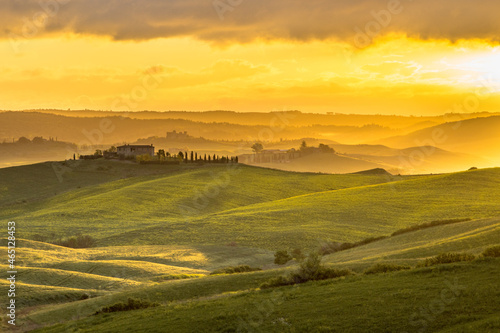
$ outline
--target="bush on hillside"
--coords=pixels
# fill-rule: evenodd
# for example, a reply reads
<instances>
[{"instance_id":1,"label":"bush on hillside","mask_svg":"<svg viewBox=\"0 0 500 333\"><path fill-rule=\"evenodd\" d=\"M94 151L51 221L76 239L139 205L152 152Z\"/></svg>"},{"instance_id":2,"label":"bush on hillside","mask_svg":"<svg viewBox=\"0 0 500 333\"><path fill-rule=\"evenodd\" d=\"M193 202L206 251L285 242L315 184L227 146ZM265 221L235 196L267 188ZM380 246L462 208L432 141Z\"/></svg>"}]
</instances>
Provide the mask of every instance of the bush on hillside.
<instances>
[{"instance_id":1,"label":"bush on hillside","mask_svg":"<svg viewBox=\"0 0 500 333\"><path fill-rule=\"evenodd\" d=\"M371 274L384 273L396 271L412 269L410 268L412 267L405 265L390 264L384 263L378 263L365 270L364 273L365 275Z\"/></svg>"},{"instance_id":2,"label":"bush on hillside","mask_svg":"<svg viewBox=\"0 0 500 333\"><path fill-rule=\"evenodd\" d=\"M305 259L305 255L302 253L301 249L297 248L293 250L291 255L293 259L298 260L296 261L301 261Z\"/></svg>"},{"instance_id":3,"label":"bush on hillside","mask_svg":"<svg viewBox=\"0 0 500 333\"><path fill-rule=\"evenodd\" d=\"M128 300L125 304L124 302L118 303L115 304L107 307L104 307L100 310L95 313L95 315L97 315L101 313L109 313L127 311L135 310L139 309L143 309L151 307L155 307L161 305L158 303L152 303L148 301L136 300L137 299L128 298Z\"/></svg>"},{"instance_id":4,"label":"bush on hillside","mask_svg":"<svg viewBox=\"0 0 500 333\"><path fill-rule=\"evenodd\" d=\"M354 243L347 243L329 242L322 245L318 252L322 255L330 254L333 253L350 249L356 247L364 245L387 238L386 236L381 236L377 237L370 237Z\"/></svg>"},{"instance_id":5,"label":"bush on hillside","mask_svg":"<svg viewBox=\"0 0 500 333\"><path fill-rule=\"evenodd\" d=\"M229 274L240 273L258 271L262 270L261 268L251 267L247 265L242 265L238 266L232 266L215 270L214 271L210 273L210 275L219 274Z\"/></svg>"},{"instance_id":6,"label":"bush on hillside","mask_svg":"<svg viewBox=\"0 0 500 333\"><path fill-rule=\"evenodd\" d=\"M186 279L197 278L205 276L206 275L200 274L165 274L167 275L163 275L152 278L152 281L159 282L173 280L179 280Z\"/></svg>"},{"instance_id":7,"label":"bush on hillside","mask_svg":"<svg viewBox=\"0 0 500 333\"><path fill-rule=\"evenodd\" d=\"M484 250L482 254L482 256L487 257L500 257L500 245L495 246L491 247L490 247Z\"/></svg>"},{"instance_id":8,"label":"bush on hillside","mask_svg":"<svg viewBox=\"0 0 500 333\"><path fill-rule=\"evenodd\" d=\"M278 265L283 265L285 264L289 261L293 259L292 256L290 256L286 250L279 250L281 251L277 251L274 256L275 256L274 263Z\"/></svg>"},{"instance_id":9,"label":"bush on hillside","mask_svg":"<svg viewBox=\"0 0 500 333\"><path fill-rule=\"evenodd\" d=\"M471 219L469 218L465 218L461 219L438 220L426 223L415 225L402 229L396 231L391 234L391 236L394 236L410 232L419 230L436 226L443 225L458 223L462 222L471 221Z\"/></svg>"},{"instance_id":10,"label":"bush on hillside","mask_svg":"<svg viewBox=\"0 0 500 333\"><path fill-rule=\"evenodd\" d=\"M445 264L457 262L467 261L471 261L475 259L475 256L471 254L465 253L443 253L431 258L426 259L425 261L418 264L417 267L425 267L432 266L440 264Z\"/></svg>"},{"instance_id":11,"label":"bush on hillside","mask_svg":"<svg viewBox=\"0 0 500 333\"><path fill-rule=\"evenodd\" d=\"M336 278L353 274L353 272L347 269L337 269L324 267L321 263L321 256L317 253L312 253L303 261L302 261L298 270L288 276L279 276L271 279L261 284L260 288L263 289L281 286L293 285L306 282Z\"/></svg>"},{"instance_id":12,"label":"bush on hillside","mask_svg":"<svg viewBox=\"0 0 500 333\"><path fill-rule=\"evenodd\" d=\"M284 276L277 276L279 277L272 278L265 282L260 285L260 289L265 289L282 286L293 285L294 283L292 279L288 277Z\"/></svg>"}]
</instances>

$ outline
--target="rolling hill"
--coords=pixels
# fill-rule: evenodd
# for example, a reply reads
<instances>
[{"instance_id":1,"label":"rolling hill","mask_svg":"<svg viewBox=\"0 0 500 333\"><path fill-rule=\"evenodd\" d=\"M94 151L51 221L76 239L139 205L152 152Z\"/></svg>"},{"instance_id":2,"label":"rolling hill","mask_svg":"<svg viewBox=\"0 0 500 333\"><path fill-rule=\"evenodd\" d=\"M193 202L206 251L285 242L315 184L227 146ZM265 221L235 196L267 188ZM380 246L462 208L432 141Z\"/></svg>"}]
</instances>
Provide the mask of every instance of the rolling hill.
<instances>
[{"instance_id":1,"label":"rolling hill","mask_svg":"<svg viewBox=\"0 0 500 333\"><path fill-rule=\"evenodd\" d=\"M300 172L312 172L338 174L345 173L352 173L369 169L381 168L394 169L391 165L373 162L366 159L330 153L331 154L312 154L300 157L283 163L279 162L265 163L248 163L250 165L287 171Z\"/></svg>"},{"instance_id":2,"label":"rolling hill","mask_svg":"<svg viewBox=\"0 0 500 333\"><path fill-rule=\"evenodd\" d=\"M102 331L112 331L120 329L113 325L123 322L124 317L119 313L99 319L91 315L102 307L133 297L162 303L161 312L141 310L127 314L131 327L141 322L142 313L148 313L155 325L177 327L176 331L182 332L187 331L191 321L187 322L182 319L205 311L207 305L211 308L209 317L203 319L213 324L201 326L206 330L220 331L212 306L221 306L221 311L235 312L246 319L248 314L239 312L237 308L246 308L257 299L267 299L278 292L287 294L299 291L296 297L285 297L287 319L297 330L307 323L301 319L301 313L307 316L309 310L302 308L305 313L291 310L300 304L317 301L316 293L322 293L322 302L332 293L342 292L331 306L337 307L336 314L343 306L353 310L350 299L357 299L370 306L370 316L378 302L396 302L398 310L402 306L407 317L433 299L436 287L438 292L446 285L443 281L458 279L461 286L466 285L468 292L462 301L468 304L467 311L478 311L475 307L483 305L491 306L482 310L483 316L479 319L476 315L466 320L473 327L483 327L485 319L490 324L495 312L496 295L486 296L490 303L474 298L497 289L498 259L444 267L418 269L414 271L365 277L357 276L338 281L313 282L293 287L283 287L271 292L254 289L271 277L281 274L295 267L234 275L217 275L198 279L176 280L158 284L146 284L105 294L96 290L78 290L93 295L90 299L71 303L39 307L31 311L24 320L24 324L33 327L55 324L62 321L68 323L45 330L49 332L63 332L76 325L81 329L90 324L95 325ZM498 219L478 220L434 227L400 235L349 250L335 253L325 257L324 261L339 267L348 267L359 273L374 263L381 262L413 264L442 251L470 251L478 254L487 246L497 244L500 231L500 223ZM337 330L345 330L354 323L323 318L313 325L336 325ZM390 321L398 330L404 327L412 329L413 325L402 316ZM44 288L34 290L32 303L40 304L48 296ZM69 299L75 290L60 289L58 294L50 295L61 299L66 294ZM380 314L379 328L371 331L382 331L389 314ZM41 243L25 242L22 248L43 247ZM239 320L234 321L230 316L225 323L232 325L241 324ZM454 306L447 310L462 313L462 306ZM413 297L412 306L404 302L408 297ZM275 320L281 315L272 313L269 320ZM166 319L160 319L160 313L170 313ZM318 311L318 307L311 303L310 310ZM99 252L98 248L80 251ZM443 324L440 318L439 325L454 326L449 323ZM413 284L416 277L419 281L418 287ZM142 331L146 325L131 331ZM54 250L51 246L44 246L45 250ZM373 320L365 325L372 325L378 322ZM381 288L377 298L373 293ZM273 331L272 327L261 330ZM184 311L194 311L193 315ZM294 299L300 295L296 304ZM77 318L81 321L71 322ZM186 309L184 304L190 304ZM430 321L430 325L437 324Z\"/></svg>"},{"instance_id":3,"label":"rolling hill","mask_svg":"<svg viewBox=\"0 0 500 333\"><path fill-rule=\"evenodd\" d=\"M5 194L9 191L18 198L15 205L5 206L0 212L1 217L17 221L26 227L26 234L41 239L54 239L86 234L96 238L100 245L218 244L220 241L271 250L293 246L311 249L318 246L318 242L330 239L338 241L356 241L373 235L383 235L413 224L452 218L486 218L500 215L500 209L497 204L500 193L500 169L487 169L442 175L403 177L384 174L330 175L292 173L240 165L233 168L214 165L202 167L163 167L163 173L115 180L123 163L103 161L96 165L114 175L104 183L78 188L79 177L89 175L76 169L72 183L54 181L47 189L47 199L30 202L28 193L22 189L27 180L11 178L11 184L4 187ZM149 166L133 165L137 172L160 172L159 167L148 170ZM53 188L72 185L72 190L52 195ZM51 169L42 164L39 171L50 175ZM108 177L108 173L98 173L99 176ZM4 204L10 203L5 197Z\"/></svg>"},{"instance_id":4,"label":"rolling hill","mask_svg":"<svg viewBox=\"0 0 500 333\"><path fill-rule=\"evenodd\" d=\"M387 170L394 174L421 174L455 172L465 170L474 167L485 167L492 165L491 161L472 155L451 152L431 146L413 147L402 149L396 149L381 145L349 145L333 144L329 146L336 150L337 154L311 154L283 162L261 163L250 163L245 161L252 161L250 155L243 155L241 160L252 165L288 171L305 172L344 173L351 173L369 169L382 168Z\"/></svg>"},{"instance_id":5,"label":"rolling hill","mask_svg":"<svg viewBox=\"0 0 500 333\"><path fill-rule=\"evenodd\" d=\"M406 147L427 145L434 146L451 151L477 155L492 160L496 163L500 163L499 155L500 145L500 138L498 134L500 130L500 116L491 116L491 117L468 119L460 121L446 123L413 132L407 135L392 137L385 139L376 141L377 144L382 144L397 148L406 148Z\"/></svg>"},{"instance_id":6,"label":"rolling hill","mask_svg":"<svg viewBox=\"0 0 500 333\"><path fill-rule=\"evenodd\" d=\"M281 303L252 329L259 331L346 331L365 326L376 332L386 330L389 317L391 330L418 330L407 318L441 293L443 281L458 279L469 289L446 309L455 316L426 321L426 327L435 331L448 330L466 322L471 331L494 329L500 325L495 319L498 291L498 258L371 276L361 275L365 269L376 263L415 264L438 253L466 251L477 255L490 246L499 244L500 226L498 200L500 196L500 169L484 169L441 175L405 176L371 173L335 175L288 172L241 165L195 165L161 166L98 160L57 166L69 168L59 180L50 163L0 169L0 218L16 221L19 231L18 250L20 324L22 331L62 332L91 329L104 332L156 330L150 325L182 332L198 325L200 331L231 331L250 321L252 304L263 304L278 293ZM459 218L472 220L416 230L324 256L323 263L335 267L352 269L358 275L271 290L260 290L259 286L268 279L297 269L296 261L281 268L272 262L275 250L300 248L304 251L316 250L326 242L353 242L372 237L389 235L399 229L426 222ZM99 309L132 298L160 303L158 307L128 312L94 315ZM47 243L78 234L90 235L97 240L96 248L74 249ZM264 269L253 273L209 275L214 269L247 264ZM366 321L354 327L350 316L359 317L361 310L366 316ZM399 311L380 312L381 303ZM7 251L3 241L0 250Z\"/></svg>"},{"instance_id":7,"label":"rolling hill","mask_svg":"<svg viewBox=\"0 0 500 333\"><path fill-rule=\"evenodd\" d=\"M81 302L80 313L71 307L69 313L78 313L76 320L72 320L59 309L38 314L34 319L39 325L46 318L57 315L63 322L34 332L66 332L70 331L91 332L117 332L126 330L130 332L162 332L166 328L174 332L192 332L193 328L201 332L227 332L246 331L269 332L357 332L361 331L380 332L415 332L428 330L434 332L496 332L500 327L500 321L497 314L499 298L497 277L500 272L499 260L486 261L445 266L369 276L352 276L341 279L312 282L297 286L276 288L272 290L243 289L258 285L258 274L246 274L240 277L239 292L222 292L233 288L236 277L225 276L226 288L220 289L213 285L206 288L216 293L210 297L195 297L191 294L179 299L172 284L166 285L150 290L147 295L165 295L164 304L154 308L109 314L92 315L94 309L100 309L99 305L91 300ZM192 290L197 288L186 284L185 289ZM241 283L254 277L253 283ZM175 299L169 302L165 299Z\"/></svg>"}]
</instances>

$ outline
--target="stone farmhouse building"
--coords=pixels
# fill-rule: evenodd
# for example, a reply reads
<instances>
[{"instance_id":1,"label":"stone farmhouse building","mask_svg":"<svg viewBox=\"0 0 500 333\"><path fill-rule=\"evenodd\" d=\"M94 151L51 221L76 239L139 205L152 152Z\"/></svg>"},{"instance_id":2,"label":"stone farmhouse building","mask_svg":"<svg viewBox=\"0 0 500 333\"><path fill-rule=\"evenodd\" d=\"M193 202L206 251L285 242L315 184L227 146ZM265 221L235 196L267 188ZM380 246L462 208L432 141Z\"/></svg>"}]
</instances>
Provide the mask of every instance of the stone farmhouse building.
<instances>
[{"instance_id":1,"label":"stone farmhouse building","mask_svg":"<svg viewBox=\"0 0 500 333\"><path fill-rule=\"evenodd\" d=\"M152 144L150 145L126 145L118 146L117 148L117 152L118 156L128 157L132 157L142 155L148 155L152 157L154 157L155 153L155 148Z\"/></svg>"}]
</instances>

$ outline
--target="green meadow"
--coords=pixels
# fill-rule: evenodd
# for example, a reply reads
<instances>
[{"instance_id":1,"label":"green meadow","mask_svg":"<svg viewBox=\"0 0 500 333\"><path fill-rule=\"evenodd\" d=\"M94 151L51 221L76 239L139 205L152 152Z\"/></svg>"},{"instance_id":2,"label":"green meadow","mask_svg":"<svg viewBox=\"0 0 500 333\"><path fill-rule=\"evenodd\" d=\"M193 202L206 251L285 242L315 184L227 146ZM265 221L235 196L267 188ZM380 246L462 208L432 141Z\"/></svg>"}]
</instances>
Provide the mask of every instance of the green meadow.
<instances>
[{"instance_id":1,"label":"green meadow","mask_svg":"<svg viewBox=\"0 0 500 333\"><path fill-rule=\"evenodd\" d=\"M18 326L21 331L62 332L238 332L394 332L455 332L498 331L500 327L499 258L482 258L484 249L500 244L500 169L482 169L449 174L410 176L395 176L378 172L338 175L288 172L240 165L193 165L161 166L97 160L93 161L47 163L0 169L0 219L16 222L18 281ZM261 283L297 270L300 263L294 259L282 267L274 263L274 251L299 249L306 253L317 250L328 243L355 242L380 235L386 238L346 250L324 255L321 263L332 268L348 268L354 272L351 276L261 290ZM448 252L465 252L476 256L475 261L416 268L424 259ZM125 303L131 298L152 304L148 309L95 314L116 303ZM410 270L364 276L363 271L379 263L411 266ZM72 248L58 245L62 241L81 235L90 236L94 242L90 248ZM246 265L263 270L247 273L210 275L215 269ZM419 224L447 220L458 221L391 236L395 231ZM459 284L459 290L450 297L450 284ZM5 293L9 285L3 280L0 289ZM449 298L437 303L443 293ZM0 251L7 252L4 239ZM0 268L7 271L6 261Z\"/></svg>"}]
</instances>

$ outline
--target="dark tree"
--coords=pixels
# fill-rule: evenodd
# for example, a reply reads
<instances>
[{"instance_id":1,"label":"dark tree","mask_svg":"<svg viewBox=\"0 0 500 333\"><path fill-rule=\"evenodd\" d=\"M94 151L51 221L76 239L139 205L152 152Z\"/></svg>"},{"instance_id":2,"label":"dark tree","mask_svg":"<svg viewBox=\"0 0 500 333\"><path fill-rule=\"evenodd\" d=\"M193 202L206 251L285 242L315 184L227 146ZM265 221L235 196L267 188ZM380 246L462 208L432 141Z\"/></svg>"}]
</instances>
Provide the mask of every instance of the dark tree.
<instances>
[{"instance_id":1,"label":"dark tree","mask_svg":"<svg viewBox=\"0 0 500 333\"><path fill-rule=\"evenodd\" d=\"M42 144L46 141L42 138L44 137L34 137L32 141L35 144Z\"/></svg>"},{"instance_id":2,"label":"dark tree","mask_svg":"<svg viewBox=\"0 0 500 333\"><path fill-rule=\"evenodd\" d=\"M255 144L250 147L254 150L255 153L260 153L263 149L263 145L260 143L255 143Z\"/></svg>"},{"instance_id":3,"label":"dark tree","mask_svg":"<svg viewBox=\"0 0 500 333\"><path fill-rule=\"evenodd\" d=\"M31 143L31 141L27 138L23 136L24 137L20 137L17 142L17 143L26 144Z\"/></svg>"},{"instance_id":4,"label":"dark tree","mask_svg":"<svg viewBox=\"0 0 500 333\"><path fill-rule=\"evenodd\" d=\"M158 149L157 155L159 160L162 160L160 159L165 158L165 151L164 149L160 149L159 151Z\"/></svg>"}]
</instances>

